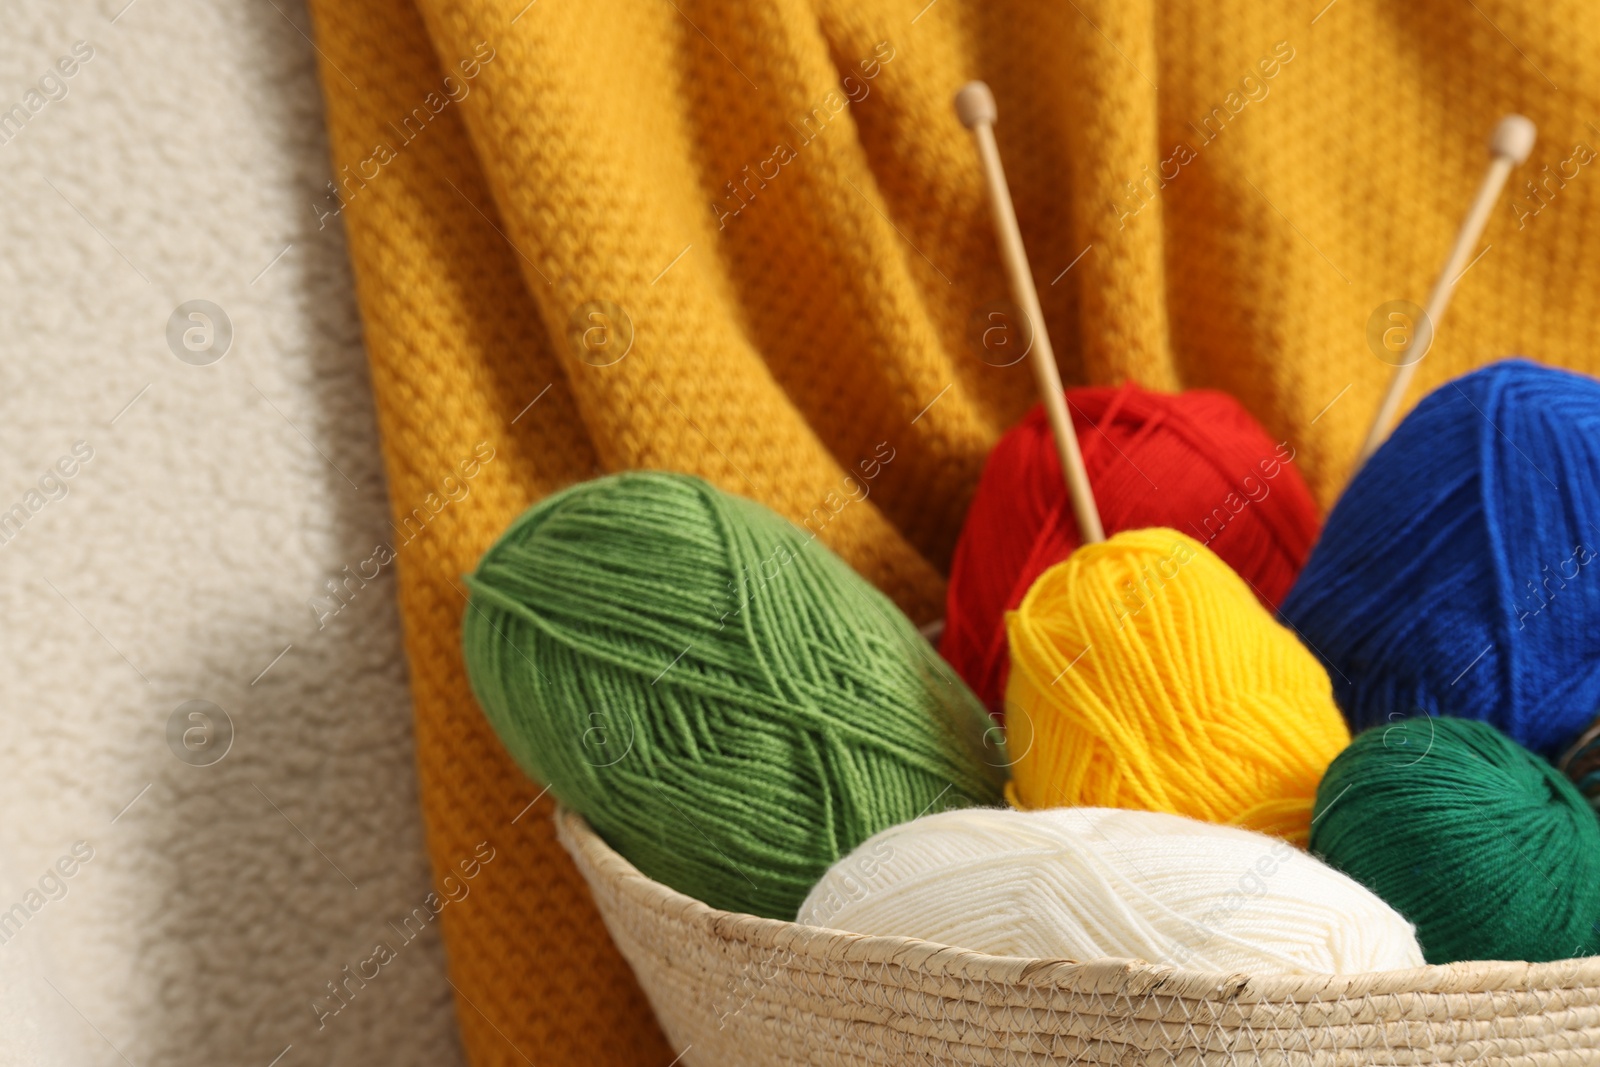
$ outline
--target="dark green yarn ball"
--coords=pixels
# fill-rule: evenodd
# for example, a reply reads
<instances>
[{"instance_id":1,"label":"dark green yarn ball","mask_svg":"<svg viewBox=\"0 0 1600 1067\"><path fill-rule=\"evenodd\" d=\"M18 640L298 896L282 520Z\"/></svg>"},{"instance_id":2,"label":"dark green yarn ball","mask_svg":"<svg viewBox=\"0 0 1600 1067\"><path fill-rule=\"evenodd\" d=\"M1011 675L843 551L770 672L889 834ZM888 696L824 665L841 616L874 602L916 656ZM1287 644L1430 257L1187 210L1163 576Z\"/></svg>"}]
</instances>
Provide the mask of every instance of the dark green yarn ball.
<instances>
[{"instance_id":1,"label":"dark green yarn ball","mask_svg":"<svg viewBox=\"0 0 1600 1067\"><path fill-rule=\"evenodd\" d=\"M946 807L1001 804L1005 761L980 704L891 602L807 533L760 505L677 474L634 472L581 483L538 503L514 522L471 574L462 638L468 671L478 701L514 759L646 875L715 907L788 920L831 863L879 830Z\"/></svg>"},{"instance_id":2,"label":"dark green yarn ball","mask_svg":"<svg viewBox=\"0 0 1600 1067\"><path fill-rule=\"evenodd\" d=\"M1420 717L1365 731L1331 763L1319 787L1310 840L1311 851L1374 891L1417 927L1419 940L1430 964L1476 959L1545 961L1600 953L1600 822L1582 796L1553 766L1481 721Z\"/></svg>"}]
</instances>

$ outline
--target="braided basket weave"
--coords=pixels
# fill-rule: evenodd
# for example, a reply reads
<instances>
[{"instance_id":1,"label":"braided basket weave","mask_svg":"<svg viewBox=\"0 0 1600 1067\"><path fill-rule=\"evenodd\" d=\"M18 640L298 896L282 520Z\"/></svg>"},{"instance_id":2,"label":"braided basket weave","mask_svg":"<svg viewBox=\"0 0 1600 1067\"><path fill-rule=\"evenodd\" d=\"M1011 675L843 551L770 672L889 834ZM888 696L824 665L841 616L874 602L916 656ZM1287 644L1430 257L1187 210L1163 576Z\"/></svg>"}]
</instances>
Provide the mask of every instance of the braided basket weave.
<instances>
[{"instance_id":1,"label":"braided basket weave","mask_svg":"<svg viewBox=\"0 0 1600 1067\"><path fill-rule=\"evenodd\" d=\"M556 816L558 833L592 890L605 924L634 971L684 1065L751 1067L811 1065L1151 1065L1279 1067L1464 1064L1528 1067L1600 1067L1600 957L1551 963L1479 962L1352 976L1266 976L1189 972L1132 961L1073 962L996 957L905 938L863 936L719 911L648 879L595 835L578 815L562 810Z\"/></svg>"}]
</instances>

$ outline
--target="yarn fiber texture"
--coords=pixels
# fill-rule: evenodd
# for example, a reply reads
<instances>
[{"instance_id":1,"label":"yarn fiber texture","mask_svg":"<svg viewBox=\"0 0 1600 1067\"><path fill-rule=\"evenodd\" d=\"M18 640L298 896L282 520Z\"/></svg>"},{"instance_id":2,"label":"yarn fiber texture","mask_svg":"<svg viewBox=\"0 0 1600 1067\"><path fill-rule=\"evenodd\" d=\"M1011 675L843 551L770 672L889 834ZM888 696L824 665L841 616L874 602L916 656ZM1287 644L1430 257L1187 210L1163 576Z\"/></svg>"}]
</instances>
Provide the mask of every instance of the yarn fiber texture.
<instances>
[{"instance_id":1,"label":"yarn fiber texture","mask_svg":"<svg viewBox=\"0 0 1600 1067\"><path fill-rule=\"evenodd\" d=\"M1020 807L1095 806L1168 812L1275 834L1297 843L1305 842L1318 782L1329 762L1350 740L1323 669L1292 633L1274 620L1239 576L1202 544L1172 529L1126 532L1081 549L1043 574L1008 621L1013 667L1007 695L1007 729L1013 764L1012 800Z\"/></svg>"},{"instance_id":2,"label":"yarn fiber texture","mask_svg":"<svg viewBox=\"0 0 1600 1067\"><path fill-rule=\"evenodd\" d=\"M1423 961L1412 927L1402 916L1361 885L1277 838L1167 814L1098 808L1072 808L1029 812L980 808L934 814L881 832L832 867L802 905L799 922L868 934L914 937L996 955L1085 961L1103 958L1138 959L1192 970L1258 973L1355 973L1420 966Z\"/></svg>"},{"instance_id":3,"label":"yarn fiber texture","mask_svg":"<svg viewBox=\"0 0 1600 1067\"><path fill-rule=\"evenodd\" d=\"M1319 789L1310 849L1375 892L1416 925L1420 943L1430 964L1476 959L1545 961L1600 953L1600 823L1579 791L1546 761L1516 744L1487 723L1463 719L1418 717L1365 731L1334 761Z\"/></svg>"},{"instance_id":4,"label":"yarn fiber texture","mask_svg":"<svg viewBox=\"0 0 1600 1067\"><path fill-rule=\"evenodd\" d=\"M1149 527L1175 527L1209 546L1244 578L1267 608L1274 608L1288 591L1310 551L1318 529L1318 513L1287 444L1274 442L1234 397L1207 389L1167 395L1128 384L1118 388L1089 387L1066 390L1086 467L1107 534ZM1009 667L1004 620L1043 571L1064 559L1082 543L1063 480L1059 458L1042 405L1036 405L1024 419L1000 438L987 460L955 552L947 596L946 627L939 649L992 711L1001 709Z\"/></svg>"},{"instance_id":5,"label":"yarn fiber texture","mask_svg":"<svg viewBox=\"0 0 1600 1067\"><path fill-rule=\"evenodd\" d=\"M1425 397L1360 471L1330 515L1324 534L1281 612L1328 666L1340 705L1356 731L1423 712L1489 721L1520 743L1553 759L1586 728L1600 706L1600 381L1522 360L1506 360L1446 383Z\"/></svg>"},{"instance_id":6,"label":"yarn fiber texture","mask_svg":"<svg viewBox=\"0 0 1600 1067\"><path fill-rule=\"evenodd\" d=\"M787 919L828 865L878 830L939 808L1000 801L1004 748L985 749L986 714L900 612L830 552L766 508L689 476L632 472L578 484L527 510L486 554L470 579L472 602L462 640L472 686L514 759L648 876L721 909Z\"/></svg>"}]
</instances>

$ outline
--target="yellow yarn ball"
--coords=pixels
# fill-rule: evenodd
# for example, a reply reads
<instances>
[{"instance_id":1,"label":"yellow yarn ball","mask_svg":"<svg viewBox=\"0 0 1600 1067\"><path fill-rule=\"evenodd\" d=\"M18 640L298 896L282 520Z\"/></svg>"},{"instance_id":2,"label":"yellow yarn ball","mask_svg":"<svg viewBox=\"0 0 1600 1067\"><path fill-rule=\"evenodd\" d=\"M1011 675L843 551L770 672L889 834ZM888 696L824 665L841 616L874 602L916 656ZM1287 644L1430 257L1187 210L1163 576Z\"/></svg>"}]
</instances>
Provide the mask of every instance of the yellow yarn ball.
<instances>
[{"instance_id":1,"label":"yellow yarn ball","mask_svg":"<svg viewBox=\"0 0 1600 1067\"><path fill-rule=\"evenodd\" d=\"M1007 619L1012 669L1006 699L1008 741L1015 762L1009 796L1019 808L1090 806L1160 811L1275 834L1303 846L1307 838L1317 786L1327 765L1351 740L1323 668L1292 632L1275 621L1236 573L1199 542L1174 530L1157 528L1120 533L1104 543L1085 546L1043 574Z\"/></svg>"}]
</instances>

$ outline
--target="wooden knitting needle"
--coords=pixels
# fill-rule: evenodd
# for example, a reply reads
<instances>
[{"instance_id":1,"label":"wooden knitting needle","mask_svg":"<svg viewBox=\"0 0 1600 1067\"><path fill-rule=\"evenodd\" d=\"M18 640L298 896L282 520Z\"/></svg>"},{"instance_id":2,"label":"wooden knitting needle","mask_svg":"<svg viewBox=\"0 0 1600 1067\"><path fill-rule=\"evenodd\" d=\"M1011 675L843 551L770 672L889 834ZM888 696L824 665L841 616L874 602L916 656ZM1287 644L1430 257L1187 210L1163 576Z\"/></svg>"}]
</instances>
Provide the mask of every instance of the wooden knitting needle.
<instances>
[{"instance_id":1,"label":"wooden knitting needle","mask_svg":"<svg viewBox=\"0 0 1600 1067\"><path fill-rule=\"evenodd\" d=\"M1052 430L1077 524L1085 543L1103 542L1105 535L1073 426L1024 247L993 131L998 108L990 88L983 81L971 81L955 95L955 109L962 124L972 132L982 163L995 226L1014 299L1028 319L1032 330L1031 361L1035 378Z\"/></svg>"},{"instance_id":2,"label":"wooden knitting needle","mask_svg":"<svg viewBox=\"0 0 1600 1067\"><path fill-rule=\"evenodd\" d=\"M1421 320L1415 325L1361 450L1358 465L1365 462L1388 437L1417 367L1430 348L1440 320L1448 307L1455 284L1467 264L1467 259L1477 244L1512 169L1527 160L1535 143L1536 127L1532 121L1517 113L1501 118L1489 140L1491 160L1475 199L1461 226L1444 266L1434 284ZM1415 359L1409 358L1414 350L1419 353Z\"/></svg>"}]
</instances>

